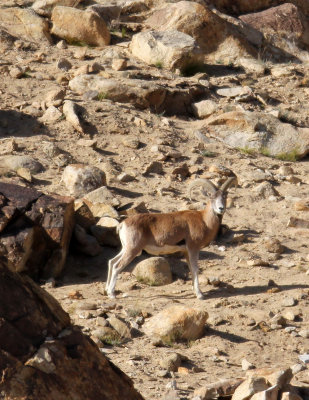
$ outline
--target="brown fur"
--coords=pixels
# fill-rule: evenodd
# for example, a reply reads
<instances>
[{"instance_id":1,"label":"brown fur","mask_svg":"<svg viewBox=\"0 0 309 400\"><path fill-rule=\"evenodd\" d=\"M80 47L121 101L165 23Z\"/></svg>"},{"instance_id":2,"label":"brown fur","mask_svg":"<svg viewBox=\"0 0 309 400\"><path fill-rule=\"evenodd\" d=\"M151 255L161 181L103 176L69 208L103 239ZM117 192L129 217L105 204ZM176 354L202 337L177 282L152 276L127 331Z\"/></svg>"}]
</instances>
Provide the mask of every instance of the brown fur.
<instances>
[{"instance_id":1,"label":"brown fur","mask_svg":"<svg viewBox=\"0 0 309 400\"><path fill-rule=\"evenodd\" d=\"M169 213L160 213L140 214L130 217L123 222L130 231L135 234L139 231L140 246L141 250L146 244L158 246L169 245L175 245L183 240L191 247L196 249L200 249L207 246L216 236L220 226L220 218L212 212L209 202L205 210L201 211L190 210L180 211Z\"/></svg>"}]
</instances>

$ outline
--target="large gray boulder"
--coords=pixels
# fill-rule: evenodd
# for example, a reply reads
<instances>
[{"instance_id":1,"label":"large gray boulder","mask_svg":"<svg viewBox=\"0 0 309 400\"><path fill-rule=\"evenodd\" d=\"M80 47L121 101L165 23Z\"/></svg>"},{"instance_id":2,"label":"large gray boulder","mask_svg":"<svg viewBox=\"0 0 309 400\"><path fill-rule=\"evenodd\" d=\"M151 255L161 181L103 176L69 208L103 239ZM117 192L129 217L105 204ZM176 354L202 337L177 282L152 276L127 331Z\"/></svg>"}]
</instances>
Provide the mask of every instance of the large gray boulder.
<instances>
[{"instance_id":1,"label":"large gray boulder","mask_svg":"<svg viewBox=\"0 0 309 400\"><path fill-rule=\"evenodd\" d=\"M186 34L173 29L174 30L141 32L133 36L130 46L130 50L134 56L148 64L173 70L178 69L185 70L191 66L195 66L202 63L203 58L200 48L192 37Z\"/></svg>"},{"instance_id":2,"label":"large gray boulder","mask_svg":"<svg viewBox=\"0 0 309 400\"><path fill-rule=\"evenodd\" d=\"M240 111L233 111L226 113L212 116L205 120L206 125L212 127L212 130L216 132L214 136L219 140L234 148L249 150L254 150L263 154L276 157L283 159L297 159L305 157L309 152L309 128L303 128L295 127L290 124L281 122L280 120L272 115L258 112Z\"/></svg>"}]
</instances>

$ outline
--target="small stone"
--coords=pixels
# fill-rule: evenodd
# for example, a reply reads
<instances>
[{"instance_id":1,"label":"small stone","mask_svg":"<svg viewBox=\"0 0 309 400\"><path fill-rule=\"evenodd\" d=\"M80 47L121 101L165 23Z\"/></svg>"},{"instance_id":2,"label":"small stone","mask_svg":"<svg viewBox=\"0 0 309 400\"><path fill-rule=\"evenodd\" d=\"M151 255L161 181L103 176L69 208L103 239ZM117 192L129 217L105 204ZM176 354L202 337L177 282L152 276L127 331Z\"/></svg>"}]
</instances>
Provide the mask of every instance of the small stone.
<instances>
[{"instance_id":1,"label":"small stone","mask_svg":"<svg viewBox=\"0 0 309 400\"><path fill-rule=\"evenodd\" d=\"M295 298L291 297L286 297L288 298L283 299L282 306L285 307L292 307L296 305L297 304L297 300Z\"/></svg>"},{"instance_id":2,"label":"small stone","mask_svg":"<svg viewBox=\"0 0 309 400\"><path fill-rule=\"evenodd\" d=\"M294 321L296 317L297 316L293 313L295 312L289 311L285 311L284 313L283 311L283 316L286 320L290 321Z\"/></svg>"},{"instance_id":3,"label":"small stone","mask_svg":"<svg viewBox=\"0 0 309 400\"><path fill-rule=\"evenodd\" d=\"M289 326L290 327L286 327L284 330L286 333L290 333L295 331L297 329L295 327Z\"/></svg>"},{"instance_id":4,"label":"small stone","mask_svg":"<svg viewBox=\"0 0 309 400\"><path fill-rule=\"evenodd\" d=\"M43 122L49 123L53 123L57 121L62 117L62 113L54 106L53 106L48 107L48 108L40 119Z\"/></svg>"},{"instance_id":5,"label":"small stone","mask_svg":"<svg viewBox=\"0 0 309 400\"><path fill-rule=\"evenodd\" d=\"M211 286L212 285L216 287L220 286L221 282L221 280L217 277L210 277L208 278L208 282Z\"/></svg>"},{"instance_id":6,"label":"small stone","mask_svg":"<svg viewBox=\"0 0 309 400\"><path fill-rule=\"evenodd\" d=\"M97 142L97 140L93 139L82 139L84 138L77 140L77 145L84 147L87 147L96 148Z\"/></svg>"},{"instance_id":7,"label":"small stone","mask_svg":"<svg viewBox=\"0 0 309 400\"><path fill-rule=\"evenodd\" d=\"M284 248L278 239L272 238L266 238L264 242L264 244L267 250L272 253L281 254L284 250Z\"/></svg>"},{"instance_id":8,"label":"small stone","mask_svg":"<svg viewBox=\"0 0 309 400\"><path fill-rule=\"evenodd\" d=\"M298 332L301 337L305 338L309 338L309 329L303 329Z\"/></svg>"},{"instance_id":9,"label":"small stone","mask_svg":"<svg viewBox=\"0 0 309 400\"><path fill-rule=\"evenodd\" d=\"M75 50L73 55L75 59L84 60L86 57L87 51L87 47L80 47L76 49Z\"/></svg>"},{"instance_id":10,"label":"small stone","mask_svg":"<svg viewBox=\"0 0 309 400\"><path fill-rule=\"evenodd\" d=\"M131 182L135 180L135 177L129 174L124 172L117 176L117 180L123 183L126 183Z\"/></svg>"},{"instance_id":11,"label":"small stone","mask_svg":"<svg viewBox=\"0 0 309 400\"><path fill-rule=\"evenodd\" d=\"M140 141L139 140L134 138L126 137L127 138L123 138L122 142L124 146L125 146L132 149L137 149L139 147L140 143Z\"/></svg>"},{"instance_id":12,"label":"small stone","mask_svg":"<svg viewBox=\"0 0 309 400\"><path fill-rule=\"evenodd\" d=\"M297 211L309 211L309 200L299 200L294 203L294 209Z\"/></svg>"},{"instance_id":13,"label":"small stone","mask_svg":"<svg viewBox=\"0 0 309 400\"><path fill-rule=\"evenodd\" d=\"M283 165L285 166L280 166L278 170L278 173L281 175L285 176L289 175L293 175L294 172L292 168L293 167L287 166Z\"/></svg>"},{"instance_id":14,"label":"small stone","mask_svg":"<svg viewBox=\"0 0 309 400\"><path fill-rule=\"evenodd\" d=\"M145 169L143 173L144 177L145 176L151 173L156 174L163 174L163 167L161 162L156 161L152 161Z\"/></svg>"},{"instance_id":15,"label":"small stone","mask_svg":"<svg viewBox=\"0 0 309 400\"><path fill-rule=\"evenodd\" d=\"M116 71L122 71L126 69L127 67L127 60L122 58L117 58L119 59L114 59L111 66L112 66L112 70L113 69Z\"/></svg>"},{"instance_id":16,"label":"small stone","mask_svg":"<svg viewBox=\"0 0 309 400\"><path fill-rule=\"evenodd\" d=\"M30 183L32 180L32 178L30 170L27 168L25 168L21 167L23 168L18 168L16 171L17 175L18 175L26 181Z\"/></svg>"},{"instance_id":17,"label":"small stone","mask_svg":"<svg viewBox=\"0 0 309 400\"><path fill-rule=\"evenodd\" d=\"M56 45L57 48L60 49L67 49L68 45L67 47L67 44L65 40L60 40Z\"/></svg>"},{"instance_id":18,"label":"small stone","mask_svg":"<svg viewBox=\"0 0 309 400\"><path fill-rule=\"evenodd\" d=\"M297 358L301 359L299 360L306 364L309 364L309 354L305 353L307 354L298 355L300 356Z\"/></svg>"},{"instance_id":19,"label":"small stone","mask_svg":"<svg viewBox=\"0 0 309 400\"><path fill-rule=\"evenodd\" d=\"M255 366L251 363L245 359L243 359L242 362L242 370L245 371L252 369L255 369Z\"/></svg>"},{"instance_id":20,"label":"small stone","mask_svg":"<svg viewBox=\"0 0 309 400\"><path fill-rule=\"evenodd\" d=\"M64 58L60 58L57 62L57 68L64 71L68 71L72 68L72 64L68 60Z\"/></svg>"},{"instance_id":21,"label":"small stone","mask_svg":"<svg viewBox=\"0 0 309 400\"><path fill-rule=\"evenodd\" d=\"M293 376L294 376L300 372L305 370L307 368L302 364L298 363L294 365L291 368Z\"/></svg>"},{"instance_id":22,"label":"small stone","mask_svg":"<svg viewBox=\"0 0 309 400\"><path fill-rule=\"evenodd\" d=\"M214 101L210 100L204 100L193 104L192 107L195 116L201 119L209 117L212 114L216 111L218 107L217 105Z\"/></svg>"},{"instance_id":23,"label":"small stone","mask_svg":"<svg viewBox=\"0 0 309 400\"><path fill-rule=\"evenodd\" d=\"M160 366L164 369L168 371L171 371L176 372L180 366L181 364L181 356L177 353L171 353L161 358L159 362Z\"/></svg>"},{"instance_id":24,"label":"small stone","mask_svg":"<svg viewBox=\"0 0 309 400\"><path fill-rule=\"evenodd\" d=\"M14 66L10 68L9 73L12 78L16 78L17 79L21 78L24 74L24 69L19 66Z\"/></svg>"}]
</instances>

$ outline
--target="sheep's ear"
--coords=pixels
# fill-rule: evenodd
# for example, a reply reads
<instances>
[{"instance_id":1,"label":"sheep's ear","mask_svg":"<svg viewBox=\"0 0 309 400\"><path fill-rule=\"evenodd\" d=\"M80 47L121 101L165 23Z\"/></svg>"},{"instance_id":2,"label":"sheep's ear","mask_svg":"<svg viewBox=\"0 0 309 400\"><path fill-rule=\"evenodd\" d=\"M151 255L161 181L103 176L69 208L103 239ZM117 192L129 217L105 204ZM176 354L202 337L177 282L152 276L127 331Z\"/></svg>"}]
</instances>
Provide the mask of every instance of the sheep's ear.
<instances>
[{"instance_id":1,"label":"sheep's ear","mask_svg":"<svg viewBox=\"0 0 309 400\"><path fill-rule=\"evenodd\" d=\"M231 185L234 184L234 186L237 186L238 183L237 178L238 177L234 176L229 178L221 185L221 187L220 188L222 192L226 192Z\"/></svg>"},{"instance_id":2,"label":"sheep's ear","mask_svg":"<svg viewBox=\"0 0 309 400\"><path fill-rule=\"evenodd\" d=\"M207 195L207 192L213 194L218 190L218 189L215 184L214 184L210 181L208 179L204 179L200 178L201 179L197 179L190 183L188 188L188 192L190 200L192 200L192 196L191 195L193 188L200 187L201 187L205 196Z\"/></svg>"}]
</instances>

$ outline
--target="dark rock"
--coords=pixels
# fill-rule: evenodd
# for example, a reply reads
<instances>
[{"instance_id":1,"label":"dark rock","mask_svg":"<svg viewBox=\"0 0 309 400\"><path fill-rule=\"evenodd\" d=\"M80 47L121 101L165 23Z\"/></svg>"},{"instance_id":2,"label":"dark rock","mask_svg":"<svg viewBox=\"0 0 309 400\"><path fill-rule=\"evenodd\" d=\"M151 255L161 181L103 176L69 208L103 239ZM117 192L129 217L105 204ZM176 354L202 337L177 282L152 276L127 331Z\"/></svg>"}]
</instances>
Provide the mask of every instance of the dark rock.
<instances>
[{"instance_id":1,"label":"dark rock","mask_svg":"<svg viewBox=\"0 0 309 400\"><path fill-rule=\"evenodd\" d=\"M0 183L0 255L4 256L9 269L18 272L23 272L35 278L58 277L62 271L66 257L74 223L74 212L73 199L56 195L46 195L33 189L6 183Z\"/></svg>"},{"instance_id":2,"label":"dark rock","mask_svg":"<svg viewBox=\"0 0 309 400\"><path fill-rule=\"evenodd\" d=\"M80 329L70 324L70 318L55 299L37 285L28 277L19 275L7 269L0 259L0 289L1 293L0 312L0 373L2 377L0 385L1 394L7 399L11 398L33 400L39 399L60 400L118 400L122 399L133 400L142 400L142 396L136 392L130 379L120 370L105 358L91 339L83 335Z\"/></svg>"}]
</instances>

